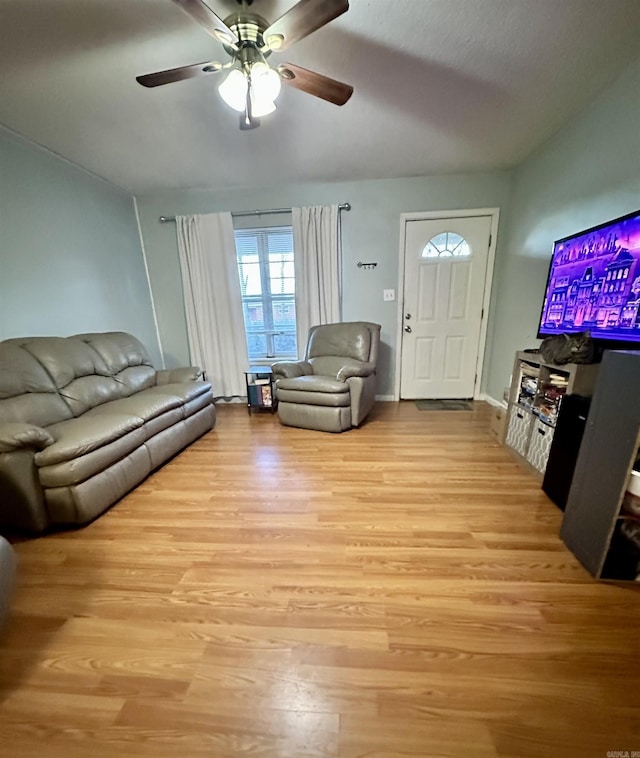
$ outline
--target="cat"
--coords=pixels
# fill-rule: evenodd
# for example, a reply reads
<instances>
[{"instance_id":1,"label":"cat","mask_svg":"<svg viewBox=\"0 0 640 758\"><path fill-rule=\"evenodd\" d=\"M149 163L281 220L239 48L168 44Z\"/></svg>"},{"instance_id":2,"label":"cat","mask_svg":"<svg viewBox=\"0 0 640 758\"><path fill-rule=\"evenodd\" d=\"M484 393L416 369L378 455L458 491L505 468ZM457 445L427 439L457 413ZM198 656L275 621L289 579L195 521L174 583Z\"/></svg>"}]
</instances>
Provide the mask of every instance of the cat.
<instances>
[{"instance_id":1,"label":"cat","mask_svg":"<svg viewBox=\"0 0 640 758\"><path fill-rule=\"evenodd\" d=\"M570 363L586 364L599 362L600 358L599 351L594 344L588 331L571 334L562 334L549 336L543 340L540 346L540 353L545 361L559 365Z\"/></svg>"}]
</instances>

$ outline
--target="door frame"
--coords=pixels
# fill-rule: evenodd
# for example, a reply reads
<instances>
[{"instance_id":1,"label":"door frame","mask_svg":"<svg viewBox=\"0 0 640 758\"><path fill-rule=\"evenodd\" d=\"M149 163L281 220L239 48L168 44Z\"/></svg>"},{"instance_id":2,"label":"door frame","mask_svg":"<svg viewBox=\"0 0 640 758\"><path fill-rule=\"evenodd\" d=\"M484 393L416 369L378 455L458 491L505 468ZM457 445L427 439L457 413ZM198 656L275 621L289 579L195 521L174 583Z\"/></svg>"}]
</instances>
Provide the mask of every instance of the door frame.
<instances>
[{"instance_id":1,"label":"door frame","mask_svg":"<svg viewBox=\"0 0 640 758\"><path fill-rule=\"evenodd\" d=\"M474 386L473 399L479 399L486 344L488 320L493 278L494 267L500 209L495 207L491 208L414 212L400 214L400 234L398 268L396 351L395 373L394 380L394 401L400 401L400 387L402 356L402 332L404 305L404 282L405 260L406 226L407 222L412 221L480 216L491 218L490 236L482 306L482 314L476 366L476 378Z\"/></svg>"}]
</instances>

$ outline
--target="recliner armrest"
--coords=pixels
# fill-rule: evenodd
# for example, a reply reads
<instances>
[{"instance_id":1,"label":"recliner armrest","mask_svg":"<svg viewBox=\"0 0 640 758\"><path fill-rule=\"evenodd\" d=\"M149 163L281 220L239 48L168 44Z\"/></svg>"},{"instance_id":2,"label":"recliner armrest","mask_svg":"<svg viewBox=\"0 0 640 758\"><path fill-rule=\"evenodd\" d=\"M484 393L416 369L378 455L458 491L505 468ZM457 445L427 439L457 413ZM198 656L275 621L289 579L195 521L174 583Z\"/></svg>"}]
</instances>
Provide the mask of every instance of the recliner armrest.
<instances>
[{"instance_id":1,"label":"recliner armrest","mask_svg":"<svg viewBox=\"0 0 640 758\"><path fill-rule=\"evenodd\" d=\"M347 364L341 368L337 375L337 380L344 381L349 378L354 377L364 377L369 376L375 373L376 368L375 364L368 362L355 362Z\"/></svg>"},{"instance_id":2,"label":"recliner armrest","mask_svg":"<svg viewBox=\"0 0 640 758\"><path fill-rule=\"evenodd\" d=\"M193 366L191 367L182 367L174 369L164 370L158 370L156 373L156 384L159 386L171 383L190 381L195 381L203 377L203 373L200 367Z\"/></svg>"},{"instance_id":3,"label":"recliner armrest","mask_svg":"<svg viewBox=\"0 0 640 758\"><path fill-rule=\"evenodd\" d=\"M272 371L275 378L293 378L308 375L313 375L313 368L307 361L299 361L297 362L279 362L272 365Z\"/></svg>"},{"instance_id":4,"label":"recliner armrest","mask_svg":"<svg viewBox=\"0 0 640 758\"><path fill-rule=\"evenodd\" d=\"M0 453L6 453L26 448L30 448L34 450L41 450L55 442L51 434L43 428L28 423L12 422L0 425Z\"/></svg>"}]
</instances>

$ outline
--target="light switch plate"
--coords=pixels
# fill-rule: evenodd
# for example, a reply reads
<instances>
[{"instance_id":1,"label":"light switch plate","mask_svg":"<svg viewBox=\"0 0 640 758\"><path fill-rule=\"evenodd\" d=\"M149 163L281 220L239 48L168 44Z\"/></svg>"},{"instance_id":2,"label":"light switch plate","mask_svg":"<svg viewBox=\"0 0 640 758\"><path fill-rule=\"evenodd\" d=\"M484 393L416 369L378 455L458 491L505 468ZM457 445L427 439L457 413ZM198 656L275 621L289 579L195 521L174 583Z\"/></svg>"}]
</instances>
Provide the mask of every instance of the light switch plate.
<instances>
[{"instance_id":1,"label":"light switch plate","mask_svg":"<svg viewBox=\"0 0 640 758\"><path fill-rule=\"evenodd\" d=\"M393 289L384 289L383 292L383 300L386 301L394 301L395 299L395 290Z\"/></svg>"}]
</instances>

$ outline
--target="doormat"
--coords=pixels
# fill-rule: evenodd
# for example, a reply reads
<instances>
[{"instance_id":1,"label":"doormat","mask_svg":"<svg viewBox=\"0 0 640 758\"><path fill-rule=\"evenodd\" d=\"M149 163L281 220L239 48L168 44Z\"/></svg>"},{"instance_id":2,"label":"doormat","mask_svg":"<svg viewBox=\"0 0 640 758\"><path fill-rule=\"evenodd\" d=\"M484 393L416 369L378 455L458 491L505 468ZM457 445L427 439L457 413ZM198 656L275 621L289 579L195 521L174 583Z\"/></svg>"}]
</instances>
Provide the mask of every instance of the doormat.
<instances>
[{"instance_id":1,"label":"doormat","mask_svg":"<svg viewBox=\"0 0 640 758\"><path fill-rule=\"evenodd\" d=\"M463 400L454 399L450 400L416 400L416 405L419 410L472 410L472 406L470 402Z\"/></svg>"}]
</instances>

